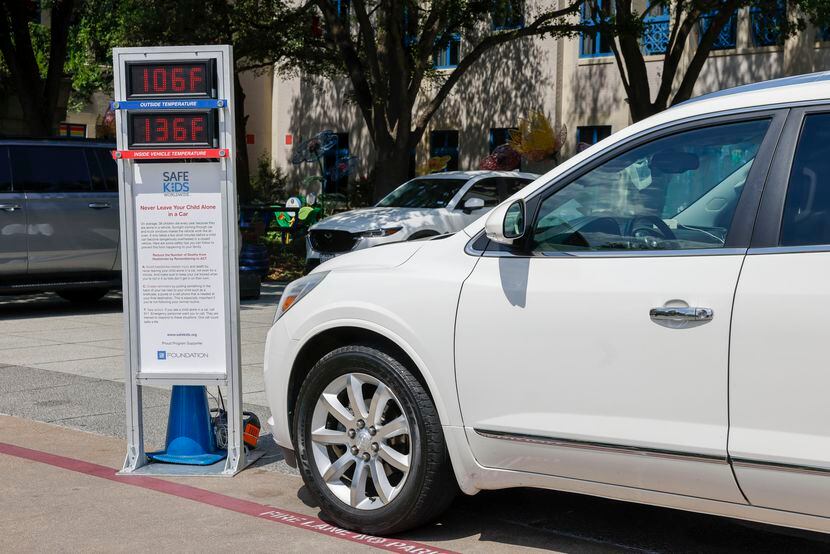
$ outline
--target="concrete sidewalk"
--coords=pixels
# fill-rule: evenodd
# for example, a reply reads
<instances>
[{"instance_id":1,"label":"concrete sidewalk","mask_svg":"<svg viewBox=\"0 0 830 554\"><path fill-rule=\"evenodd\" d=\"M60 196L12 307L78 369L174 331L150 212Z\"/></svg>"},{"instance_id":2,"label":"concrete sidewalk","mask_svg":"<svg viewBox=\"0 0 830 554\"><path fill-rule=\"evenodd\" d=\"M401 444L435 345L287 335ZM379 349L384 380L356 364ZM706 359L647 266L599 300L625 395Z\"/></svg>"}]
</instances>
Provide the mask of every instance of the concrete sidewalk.
<instances>
[{"instance_id":1,"label":"concrete sidewalk","mask_svg":"<svg viewBox=\"0 0 830 554\"><path fill-rule=\"evenodd\" d=\"M119 382L125 380L123 335L124 331L121 298L120 293L111 293L99 302L85 307L79 307L67 302L52 294L33 295L25 297L0 297L0 364L27 367ZM262 368L266 335L273 321L277 301L284 285L264 283L262 296L258 300L242 302L240 311L243 402L256 405L266 406Z\"/></svg>"},{"instance_id":2,"label":"concrete sidewalk","mask_svg":"<svg viewBox=\"0 0 830 554\"><path fill-rule=\"evenodd\" d=\"M0 453L0 496L3 500L3 513L0 517L0 552L120 552L177 550L191 552L226 550L301 552L350 552L365 551L363 546L210 506L175 496L107 480ZM27 447L114 467L120 466L124 446L121 441L14 418L0 416L0 442L13 444L23 442ZM261 475L251 472L233 479L219 478L190 479L187 484L204 489L316 516L315 510L304 504L297 496L298 477L268 475L268 484L264 487Z\"/></svg>"},{"instance_id":3,"label":"concrete sidewalk","mask_svg":"<svg viewBox=\"0 0 830 554\"><path fill-rule=\"evenodd\" d=\"M249 516L177 496L130 485L129 479L143 479L139 477L126 477L117 482L0 452L0 497L4 501L0 520L0 552L42 551L57 552L123 552L141 550L215 551L280 552L345 552L368 551L370 547L306 529L292 527L278 521ZM0 447L4 443L114 468L110 474L121 465L124 452L123 441L14 417L0 416ZM225 496L230 503L236 499L262 504L264 510L284 510L316 518L320 513L311 503L299 477L249 469L232 478L164 478L166 482L180 483ZM409 549L403 543L398 551L405 552L423 546L436 550L464 551L513 552L525 544L551 549L549 537L537 532L516 533L519 543L480 542L479 522L452 518L396 539L406 543L419 543ZM591 552L620 551L616 548L603 548L591 543L565 538L558 545L570 552L584 551L589 545Z\"/></svg>"}]
</instances>

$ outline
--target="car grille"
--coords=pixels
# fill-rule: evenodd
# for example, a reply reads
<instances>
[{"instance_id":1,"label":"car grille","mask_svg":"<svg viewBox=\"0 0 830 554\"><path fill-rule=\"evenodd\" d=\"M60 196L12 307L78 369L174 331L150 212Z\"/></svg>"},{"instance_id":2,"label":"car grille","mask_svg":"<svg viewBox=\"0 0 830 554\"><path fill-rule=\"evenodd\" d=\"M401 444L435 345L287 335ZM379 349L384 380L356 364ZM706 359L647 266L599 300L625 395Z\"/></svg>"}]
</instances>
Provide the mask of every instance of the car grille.
<instances>
[{"instance_id":1,"label":"car grille","mask_svg":"<svg viewBox=\"0 0 830 554\"><path fill-rule=\"evenodd\" d=\"M349 251L354 247L357 241L357 237L351 233L346 231L328 230L312 230L310 233L310 241L312 246L315 251L323 253L336 253Z\"/></svg>"}]
</instances>

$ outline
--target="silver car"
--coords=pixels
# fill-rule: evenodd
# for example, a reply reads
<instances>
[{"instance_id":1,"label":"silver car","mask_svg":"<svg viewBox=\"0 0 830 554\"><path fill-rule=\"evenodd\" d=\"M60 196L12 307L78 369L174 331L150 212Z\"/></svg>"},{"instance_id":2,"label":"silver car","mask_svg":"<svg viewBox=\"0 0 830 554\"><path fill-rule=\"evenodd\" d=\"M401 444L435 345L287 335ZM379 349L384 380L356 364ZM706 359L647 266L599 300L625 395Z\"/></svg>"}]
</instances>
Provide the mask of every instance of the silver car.
<instances>
[{"instance_id":1,"label":"silver car","mask_svg":"<svg viewBox=\"0 0 830 554\"><path fill-rule=\"evenodd\" d=\"M87 302L97 300L114 288L120 288L118 189L117 167L110 153L115 145L97 142L54 140L0 140L0 271L0 294L17 294L41 291L53 291L70 301Z\"/></svg>"}]
</instances>

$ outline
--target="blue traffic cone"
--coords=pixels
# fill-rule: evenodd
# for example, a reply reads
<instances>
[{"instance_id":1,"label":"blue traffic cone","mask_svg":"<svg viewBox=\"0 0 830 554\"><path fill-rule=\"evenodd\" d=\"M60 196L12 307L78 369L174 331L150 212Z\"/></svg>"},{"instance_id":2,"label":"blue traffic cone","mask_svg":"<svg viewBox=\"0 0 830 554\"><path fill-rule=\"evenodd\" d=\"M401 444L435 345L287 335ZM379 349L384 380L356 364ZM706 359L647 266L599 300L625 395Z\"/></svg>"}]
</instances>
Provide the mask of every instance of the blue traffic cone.
<instances>
[{"instance_id":1,"label":"blue traffic cone","mask_svg":"<svg viewBox=\"0 0 830 554\"><path fill-rule=\"evenodd\" d=\"M227 455L226 451L217 451L210 415L206 386L197 386L177 385L173 387L169 412L165 451L146 454L149 459L160 462L190 465L210 465L224 459Z\"/></svg>"}]
</instances>

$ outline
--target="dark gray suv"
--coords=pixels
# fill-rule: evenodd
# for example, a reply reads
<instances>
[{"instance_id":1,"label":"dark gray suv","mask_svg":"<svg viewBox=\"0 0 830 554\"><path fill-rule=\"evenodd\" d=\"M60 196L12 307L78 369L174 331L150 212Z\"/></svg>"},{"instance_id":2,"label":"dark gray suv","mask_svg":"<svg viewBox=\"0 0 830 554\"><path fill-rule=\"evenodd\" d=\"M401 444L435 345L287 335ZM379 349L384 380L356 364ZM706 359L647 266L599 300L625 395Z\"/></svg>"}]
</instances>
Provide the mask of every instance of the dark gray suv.
<instances>
[{"instance_id":1,"label":"dark gray suv","mask_svg":"<svg viewBox=\"0 0 830 554\"><path fill-rule=\"evenodd\" d=\"M70 301L87 302L98 300L111 289L120 288L119 226L117 166L110 153L115 144L73 140L20 140L0 139L0 294L17 294L41 291L53 291Z\"/></svg>"}]
</instances>

